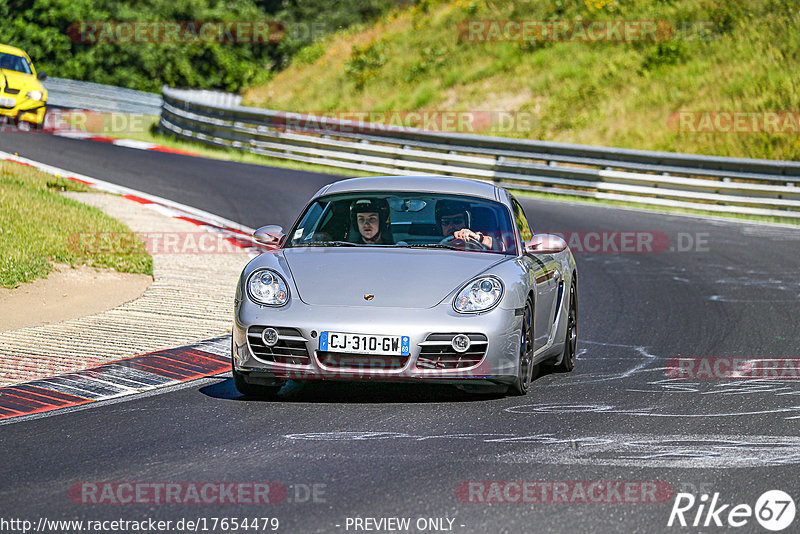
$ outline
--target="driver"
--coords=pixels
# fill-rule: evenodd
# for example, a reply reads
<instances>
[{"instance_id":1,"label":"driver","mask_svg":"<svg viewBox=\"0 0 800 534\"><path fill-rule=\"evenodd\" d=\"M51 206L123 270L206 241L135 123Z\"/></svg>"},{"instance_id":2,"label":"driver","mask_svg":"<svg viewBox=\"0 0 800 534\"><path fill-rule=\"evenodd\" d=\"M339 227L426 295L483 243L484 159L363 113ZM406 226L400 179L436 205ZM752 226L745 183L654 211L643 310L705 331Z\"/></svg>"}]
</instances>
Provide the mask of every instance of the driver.
<instances>
[{"instance_id":1,"label":"driver","mask_svg":"<svg viewBox=\"0 0 800 534\"><path fill-rule=\"evenodd\" d=\"M463 241L470 239L478 242L488 249L494 249L494 240L491 236L476 232L469 229L470 219L467 203L454 200L445 199L437 202L435 209L435 216L437 223L441 230L443 236L447 237L452 236Z\"/></svg>"},{"instance_id":2,"label":"driver","mask_svg":"<svg viewBox=\"0 0 800 534\"><path fill-rule=\"evenodd\" d=\"M0 57L0 69L11 70L15 70L14 67L15 61L13 56L6 54L2 54Z\"/></svg>"},{"instance_id":3,"label":"driver","mask_svg":"<svg viewBox=\"0 0 800 534\"><path fill-rule=\"evenodd\" d=\"M384 199L359 199L352 203L350 209L351 226L357 230L358 234L354 242L366 244L379 244L388 245L393 244L390 227L390 218L388 202Z\"/></svg>"}]
</instances>

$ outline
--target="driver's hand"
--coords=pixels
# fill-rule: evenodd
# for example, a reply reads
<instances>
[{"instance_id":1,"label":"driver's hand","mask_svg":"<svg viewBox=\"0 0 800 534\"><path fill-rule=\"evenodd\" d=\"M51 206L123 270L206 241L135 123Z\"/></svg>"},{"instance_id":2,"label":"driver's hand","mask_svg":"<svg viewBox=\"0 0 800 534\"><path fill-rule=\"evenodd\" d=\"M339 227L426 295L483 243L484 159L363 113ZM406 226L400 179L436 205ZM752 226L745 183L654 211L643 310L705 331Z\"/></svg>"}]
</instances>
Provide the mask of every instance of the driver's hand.
<instances>
[{"instance_id":1,"label":"driver's hand","mask_svg":"<svg viewBox=\"0 0 800 534\"><path fill-rule=\"evenodd\" d=\"M468 229L462 229L454 232L454 236L456 239L465 240L470 239L474 240L479 241L479 237L477 233L472 231Z\"/></svg>"},{"instance_id":2,"label":"driver's hand","mask_svg":"<svg viewBox=\"0 0 800 534\"><path fill-rule=\"evenodd\" d=\"M486 236L482 234L465 228L454 232L454 237L465 241L469 239L476 241L482 244L488 248L492 248L493 241L491 236Z\"/></svg>"}]
</instances>

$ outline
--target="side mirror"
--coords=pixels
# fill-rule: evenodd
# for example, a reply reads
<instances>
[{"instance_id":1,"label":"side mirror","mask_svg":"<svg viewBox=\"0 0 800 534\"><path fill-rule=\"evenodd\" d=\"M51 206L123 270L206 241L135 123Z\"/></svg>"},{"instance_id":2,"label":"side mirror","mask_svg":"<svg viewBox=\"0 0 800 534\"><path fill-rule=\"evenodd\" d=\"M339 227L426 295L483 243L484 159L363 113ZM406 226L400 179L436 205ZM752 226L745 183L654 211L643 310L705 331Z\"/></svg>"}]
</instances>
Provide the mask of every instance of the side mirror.
<instances>
[{"instance_id":1,"label":"side mirror","mask_svg":"<svg viewBox=\"0 0 800 534\"><path fill-rule=\"evenodd\" d=\"M559 253L567 249L567 244L564 239L558 236L549 234L539 234L541 235L536 235L530 240L524 243L525 252L532 254L554 254Z\"/></svg>"},{"instance_id":2,"label":"side mirror","mask_svg":"<svg viewBox=\"0 0 800 534\"><path fill-rule=\"evenodd\" d=\"M258 228L253 235L255 241L263 245L276 247L280 245L285 235L281 226L275 225L269 225Z\"/></svg>"},{"instance_id":3,"label":"side mirror","mask_svg":"<svg viewBox=\"0 0 800 534\"><path fill-rule=\"evenodd\" d=\"M43 81L47 78L47 74L44 73L44 72L41 72L37 73L37 79L41 80L39 81Z\"/></svg>"}]
</instances>

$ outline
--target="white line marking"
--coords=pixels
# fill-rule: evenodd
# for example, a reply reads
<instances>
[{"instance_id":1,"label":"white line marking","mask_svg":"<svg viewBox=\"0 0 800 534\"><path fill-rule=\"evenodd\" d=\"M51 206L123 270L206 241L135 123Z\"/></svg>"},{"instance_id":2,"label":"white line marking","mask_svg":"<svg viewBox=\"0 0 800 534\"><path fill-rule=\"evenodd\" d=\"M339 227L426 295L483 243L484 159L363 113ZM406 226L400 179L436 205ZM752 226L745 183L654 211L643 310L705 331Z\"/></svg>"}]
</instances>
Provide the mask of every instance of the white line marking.
<instances>
[{"instance_id":1,"label":"white line marking","mask_svg":"<svg viewBox=\"0 0 800 534\"><path fill-rule=\"evenodd\" d=\"M130 139L117 139L112 142L114 145L143 150L149 150L153 148L159 146L155 144L143 141L136 140Z\"/></svg>"}]
</instances>

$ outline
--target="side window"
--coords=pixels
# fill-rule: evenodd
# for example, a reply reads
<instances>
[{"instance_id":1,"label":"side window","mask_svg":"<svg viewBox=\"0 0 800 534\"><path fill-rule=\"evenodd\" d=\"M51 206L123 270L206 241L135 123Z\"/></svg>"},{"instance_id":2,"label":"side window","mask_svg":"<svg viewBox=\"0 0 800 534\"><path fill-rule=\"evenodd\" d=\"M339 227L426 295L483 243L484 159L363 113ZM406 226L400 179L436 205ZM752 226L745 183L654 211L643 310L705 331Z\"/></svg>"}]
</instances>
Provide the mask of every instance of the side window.
<instances>
[{"instance_id":1,"label":"side window","mask_svg":"<svg viewBox=\"0 0 800 534\"><path fill-rule=\"evenodd\" d=\"M519 231L522 241L528 241L533 238L533 234L524 213L523 209L515 199L512 199L512 203L516 225Z\"/></svg>"}]
</instances>

